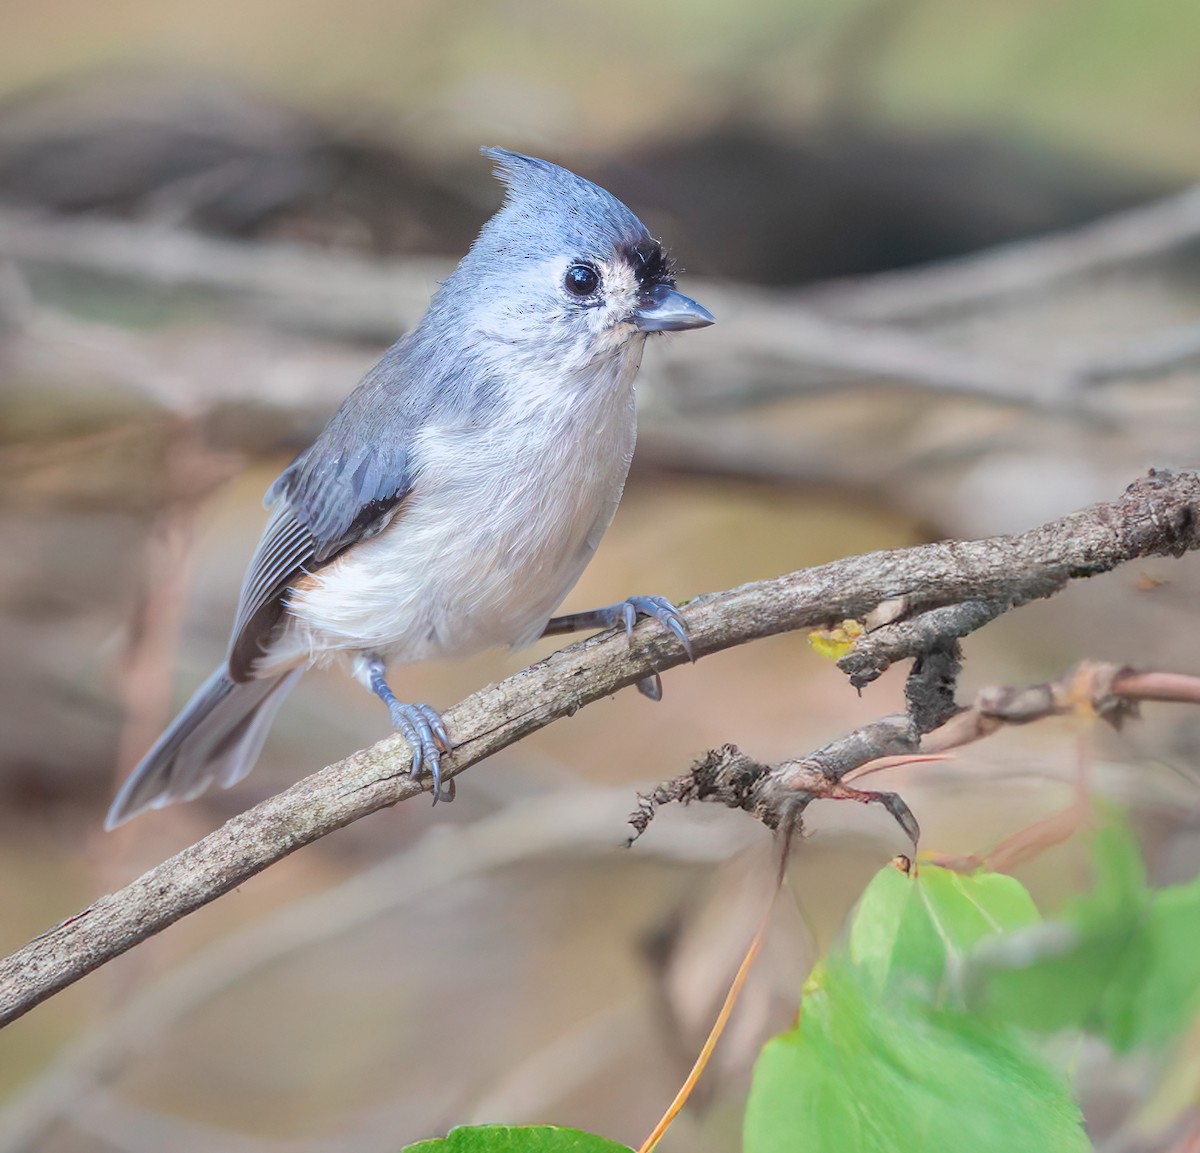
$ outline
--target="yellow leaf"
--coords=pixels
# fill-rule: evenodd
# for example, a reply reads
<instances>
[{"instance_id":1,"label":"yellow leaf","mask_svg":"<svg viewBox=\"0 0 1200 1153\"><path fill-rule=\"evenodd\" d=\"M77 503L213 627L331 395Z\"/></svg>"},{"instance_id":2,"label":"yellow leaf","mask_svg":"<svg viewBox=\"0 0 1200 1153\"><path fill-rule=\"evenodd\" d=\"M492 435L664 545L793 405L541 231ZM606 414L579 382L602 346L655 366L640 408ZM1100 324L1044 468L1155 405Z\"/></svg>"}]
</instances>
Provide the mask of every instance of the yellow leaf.
<instances>
[{"instance_id":1,"label":"yellow leaf","mask_svg":"<svg viewBox=\"0 0 1200 1153\"><path fill-rule=\"evenodd\" d=\"M814 651L820 655L835 660L839 659L847 653L865 632L863 625L858 620L848 619L829 629L815 630L809 634L809 642Z\"/></svg>"}]
</instances>

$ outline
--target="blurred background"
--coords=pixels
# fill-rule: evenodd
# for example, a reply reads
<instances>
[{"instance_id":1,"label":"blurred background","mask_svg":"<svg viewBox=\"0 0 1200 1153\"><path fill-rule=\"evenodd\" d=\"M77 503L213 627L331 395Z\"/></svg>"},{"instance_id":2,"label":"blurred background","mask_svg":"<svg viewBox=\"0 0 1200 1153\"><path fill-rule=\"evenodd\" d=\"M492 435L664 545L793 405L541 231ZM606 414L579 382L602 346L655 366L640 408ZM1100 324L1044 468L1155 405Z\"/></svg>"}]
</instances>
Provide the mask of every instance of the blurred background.
<instances>
[{"instance_id":1,"label":"blurred background","mask_svg":"<svg viewBox=\"0 0 1200 1153\"><path fill-rule=\"evenodd\" d=\"M685 271L680 284L718 315L719 326L647 350L638 455L618 518L566 609L594 607L636 592L684 598L870 549L1019 530L1118 492L1148 465L1196 465L1200 406L1200 7L1101 0L766 0L583 4L404 0L0 3L0 901L0 950L7 952L291 781L385 735L386 712L340 672L309 675L284 709L256 772L233 790L100 831L115 786L223 652L241 575L263 524L261 493L423 304L501 198L477 146L496 143L560 161L615 192L668 242ZM0 1150L386 1150L464 1121L556 1121L639 1143L682 1081L769 896L774 868L772 838L740 812L666 811L631 851L622 847L636 794L727 741L766 761L803 753L902 704L903 669L858 694L797 635L725 653L668 674L660 705L627 691L539 734L463 776L454 806L403 805L325 839L111 964L0 1033ZM758 1045L791 1020L804 976L872 873L905 844L886 813L825 802L812 808L765 951L699 1094L662 1146L701 1153L738 1148L741 1104ZM968 641L964 688L1047 679L1083 656L1200 673L1200 567L1190 558L1135 565L1003 618ZM1067 721L1002 734L943 763L891 773L936 852L980 853L1071 801L1079 732ZM1132 810L1158 881L1200 872L1200 717L1163 706L1092 746L1097 790ZM1187 1054L1120 1067L1085 1052L1075 1068L1094 1137L1120 1149L1166 1148L1196 1093ZM550 649L395 672L397 694L444 707ZM1088 882L1083 837L1037 853L1017 871L1048 910ZM1172 1074L1178 1096L1148 1121L1139 1108Z\"/></svg>"}]
</instances>

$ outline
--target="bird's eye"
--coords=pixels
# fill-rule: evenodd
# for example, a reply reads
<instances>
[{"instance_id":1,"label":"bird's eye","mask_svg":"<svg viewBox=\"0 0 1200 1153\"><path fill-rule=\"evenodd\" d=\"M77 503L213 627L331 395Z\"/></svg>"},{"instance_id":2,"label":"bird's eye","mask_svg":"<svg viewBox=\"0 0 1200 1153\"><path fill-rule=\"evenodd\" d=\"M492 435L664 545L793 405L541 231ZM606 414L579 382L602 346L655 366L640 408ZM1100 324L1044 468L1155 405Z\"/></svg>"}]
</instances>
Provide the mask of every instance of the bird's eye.
<instances>
[{"instance_id":1,"label":"bird's eye","mask_svg":"<svg viewBox=\"0 0 1200 1153\"><path fill-rule=\"evenodd\" d=\"M588 297L595 293L601 280L598 270L592 265L588 263L574 263L567 269L564 280L564 285L568 292L577 297Z\"/></svg>"}]
</instances>

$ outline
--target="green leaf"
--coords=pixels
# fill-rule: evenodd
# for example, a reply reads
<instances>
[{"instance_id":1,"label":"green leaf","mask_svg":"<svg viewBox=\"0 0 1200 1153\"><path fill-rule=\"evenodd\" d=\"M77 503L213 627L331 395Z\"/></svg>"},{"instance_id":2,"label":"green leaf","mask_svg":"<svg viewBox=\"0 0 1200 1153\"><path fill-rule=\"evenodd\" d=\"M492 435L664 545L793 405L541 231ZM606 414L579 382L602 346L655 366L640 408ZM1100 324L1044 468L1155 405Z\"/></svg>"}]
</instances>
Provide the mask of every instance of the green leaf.
<instances>
[{"instance_id":1,"label":"green leaf","mask_svg":"<svg viewBox=\"0 0 1200 1153\"><path fill-rule=\"evenodd\" d=\"M1027 891L1011 877L983 872L967 875L934 866L923 866L915 879L888 865L876 875L863 895L851 926L849 947L851 960L864 972L876 992L920 992L930 997L948 981L956 981L962 960L981 940L1037 922L1039 916Z\"/></svg>"},{"instance_id":2,"label":"green leaf","mask_svg":"<svg viewBox=\"0 0 1200 1153\"><path fill-rule=\"evenodd\" d=\"M1155 893L1147 889L1137 844L1128 829L1115 821L1098 832L1094 850L1096 881L1093 891L1069 903L1058 920L982 945L968 965L968 1002L998 1018L1045 1032L1081 1027L1105 1037L1118 1051L1168 1039L1180 1031L1200 1009L1200 966L1196 962L1196 942L1200 940L1200 881Z\"/></svg>"},{"instance_id":3,"label":"green leaf","mask_svg":"<svg viewBox=\"0 0 1200 1153\"><path fill-rule=\"evenodd\" d=\"M1109 1001L1119 995L1118 978L1123 966L1140 964L1145 947L1139 927L1149 911L1150 896L1144 886L1143 870L1135 842L1126 829L1110 824L1097 834L1094 851L1096 882L1092 891L1069 902L1058 920L1013 933L998 941L984 942L971 960L967 981L969 1004L998 1018L1038 1031L1052 1032L1070 1028L1087 1028L1104 1034L1110 1011L1122 1012Z\"/></svg>"},{"instance_id":4,"label":"green leaf","mask_svg":"<svg viewBox=\"0 0 1200 1153\"><path fill-rule=\"evenodd\" d=\"M1170 888L1155 895L1142 928L1145 946L1136 957L1142 968L1130 972L1132 957L1127 955L1118 978L1128 995L1114 1002L1110 1011L1110 1037L1119 1049L1160 1041L1176 1036L1200 1011L1200 965L1197 961L1197 945L1200 940L1200 878L1188 885Z\"/></svg>"},{"instance_id":5,"label":"green leaf","mask_svg":"<svg viewBox=\"0 0 1200 1153\"><path fill-rule=\"evenodd\" d=\"M405 1147L404 1153L629 1153L628 1147L582 1131L552 1126L537 1126L519 1127L496 1125L456 1127L444 1138L423 1141Z\"/></svg>"},{"instance_id":6,"label":"green leaf","mask_svg":"<svg viewBox=\"0 0 1200 1153\"><path fill-rule=\"evenodd\" d=\"M1090 1149L1078 1111L1060 1077L1009 1031L956 1013L931 1009L912 999L876 995L871 974L835 959L805 997L799 1027L767 1043L756 1066L744 1123L744 1153L891 1153L900 1148L932 1153L1010 1153L1015 1149L1043 1149L1066 1153Z\"/></svg>"}]
</instances>

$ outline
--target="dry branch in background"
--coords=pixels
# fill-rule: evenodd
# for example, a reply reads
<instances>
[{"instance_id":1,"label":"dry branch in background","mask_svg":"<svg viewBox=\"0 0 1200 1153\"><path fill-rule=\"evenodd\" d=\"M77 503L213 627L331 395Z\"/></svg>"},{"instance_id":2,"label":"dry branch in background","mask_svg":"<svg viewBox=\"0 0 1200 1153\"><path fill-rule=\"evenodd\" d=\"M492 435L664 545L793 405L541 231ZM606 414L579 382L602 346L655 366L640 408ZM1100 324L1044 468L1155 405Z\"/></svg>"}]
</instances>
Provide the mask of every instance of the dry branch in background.
<instances>
[{"instance_id":1,"label":"dry branch in background","mask_svg":"<svg viewBox=\"0 0 1200 1153\"><path fill-rule=\"evenodd\" d=\"M770 827L796 830L807 805L818 798L883 804L916 846L920 829L908 805L895 793L857 789L844 782L888 765L931 757L986 737L1008 725L1021 725L1055 716L1084 712L1117 728L1136 713L1140 700L1200 704L1200 677L1158 672L1141 672L1106 662L1080 661L1056 681L1023 687L995 686L980 691L970 706L953 708L940 724L927 724L938 715L936 711L922 715L922 703L947 698L957 671L957 656L945 646L918 660L908 680L909 711L881 718L808 755L772 765L759 763L731 744L710 751L687 772L647 793L630 819L635 839L644 833L658 808L666 804L702 801L748 810Z\"/></svg>"},{"instance_id":2,"label":"dry branch in background","mask_svg":"<svg viewBox=\"0 0 1200 1153\"><path fill-rule=\"evenodd\" d=\"M821 286L804 295L806 300L846 318L872 322L888 322L988 303L1007 297L1044 290L1058 282L1121 265L1156 258L1200 239L1200 186L1193 186L1176 195L1110 215L1091 223L914 270L880 274L861 281L852 280Z\"/></svg>"},{"instance_id":3,"label":"dry branch in background","mask_svg":"<svg viewBox=\"0 0 1200 1153\"><path fill-rule=\"evenodd\" d=\"M60 267L167 288L189 287L210 290L291 329L306 328L351 339L393 340L397 328L414 325L426 308L431 290L450 270L453 262L434 259L409 259L402 262L372 260L303 245L279 242L249 244L210 237L188 229L108 219L64 217L0 206L0 258L38 267Z\"/></svg>"},{"instance_id":4,"label":"dry branch in background","mask_svg":"<svg viewBox=\"0 0 1200 1153\"><path fill-rule=\"evenodd\" d=\"M1140 557L1182 554L1200 546L1200 474L1153 472L1130 485L1117 500L1092 506L1019 535L940 543L862 555L698 598L683 611L696 655L702 656L769 635L863 617L887 602L891 625L965 603L1015 607L1061 590L1070 580L1095 575ZM394 735L321 771L227 822L212 834L35 939L0 963L0 1024L7 1023L89 972L306 844L379 809L420 794L428 786L407 776L410 754L405 740ZM444 715L457 747L442 763L447 778L560 718L688 658L670 632L644 622L631 637L609 632L573 645L466 699ZM876 723L891 731L931 732L952 718L958 641L944 636L934 649L918 654L909 683L909 713ZM803 765L823 769L859 755L866 740L861 730L806 759ZM968 613L954 628L969 626L982 618Z\"/></svg>"},{"instance_id":5,"label":"dry branch in background","mask_svg":"<svg viewBox=\"0 0 1200 1153\"><path fill-rule=\"evenodd\" d=\"M218 292L270 325L344 340L389 342L420 319L433 288L450 271L447 261L419 259L381 261L280 242L247 245L183 230L123 221L52 217L0 206L0 257L35 267L59 267L126 278L139 283L172 288L189 287ZM811 390L815 383L796 368L803 365L821 381L832 372L840 383L903 378L933 393L976 397L1000 404L1053 410L1072 385L1071 377L1037 379L960 350L948 350L915 334L825 318L775 293L706 283L695 290L725 317L738 317L739 323L706 343L705 355L688 355L681 341L662 350L668 371L686 377L690 384L680 400L692 406L735 408L755 399ZM741 372L730 373L730 364L749 365L762 377L747 396Z\"/></svg>"},{"instance_id":6,"label":"dry branch in background","mask_svg":"<svg viewBox=\"0 0 1200 1153\"><path fill-rule=\"evenodd\" d=\"M1088 356L1042 374L958 347L949 347L914 328L900 329L896 324L985 305L999 298L1044 291L1086 273L1147 260L1178 250L1200 238L1200 186L1072 229L929 265L787 293L705 284L696 291L722 319L738 319L707 336L702 347L679 341L660 353L666 375L686 377L689 387L673 398L679 405L740 408L753 401L819 389L900 379L933 394L968 396L1002 405L1079 414L1088 386L1115 379L1159 373L1200 356L1200 336L1195 325L1170 326L1096 359ZM36 268L61 268L169 288L198 288L216 293L265 321L286 329L348 340L389 342L419 318L449 262L436 259L376 260L285 242L242 243L213 238L189 229L121 220L53 216L25 209L0 206L0 260Z\"/></svg>"}]
</instances>

